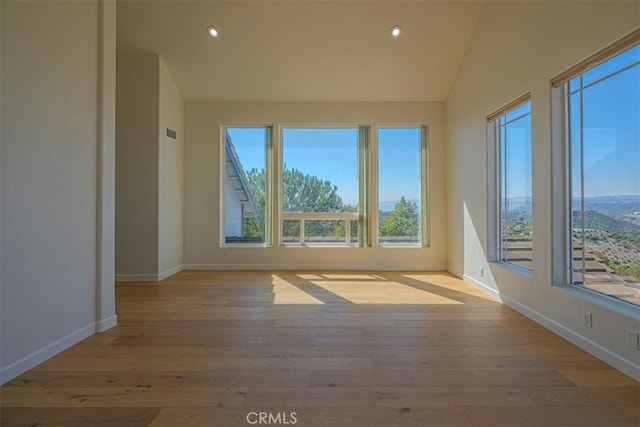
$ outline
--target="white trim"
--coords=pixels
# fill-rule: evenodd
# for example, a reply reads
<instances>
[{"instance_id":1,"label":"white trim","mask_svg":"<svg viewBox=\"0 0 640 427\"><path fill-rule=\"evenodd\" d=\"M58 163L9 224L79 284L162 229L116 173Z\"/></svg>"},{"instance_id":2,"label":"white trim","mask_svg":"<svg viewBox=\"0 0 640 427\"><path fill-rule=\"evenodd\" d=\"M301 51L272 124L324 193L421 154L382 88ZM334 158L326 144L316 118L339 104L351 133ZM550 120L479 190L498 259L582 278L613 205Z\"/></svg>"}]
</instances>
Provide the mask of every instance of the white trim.
<instances>
[{"instance_id":1,"label":"white trim","mask_svg":"<svg viewBox=\"0 0 640 427\"><path fill-rule=\"evenodd\" d=\"M498 300L498 301L503 302L503 300L500 292L492 288L486 284L475 279L467 274L463 274L462 279L472 284L480 290L484 292Z\"/></svg>"},{"instance_id":2,"label":"white trim","mask_svg":"<svg viewBox=\"0 0 640 427\"><path fill-rule=\"evenodd\" d=\"M446 267L446 271L455 276L458 278L462 279L463 277L463 273L462 273L456 268L450 265L447 265Z\"/></svg>"},{"instance_id":3,"label":"white trim","mask_svg":"<svg viewBox=\"0 0 640 427\"><path fill-rule=\"evenodd\" d=\"M497 260L499 261L490 261L489 264L490 266L494 266L498 268L501 268L529 279L533 279L533 273L532 269L529 269L507 261L503 261Z\"/></svg>"},{"instance_id":4,"label":"white trim","mask_svg":"<svg viewBox=\"0 0 640 427\"><path fill-rule=\"evenodd\" d=\"M119 274L115 275L115 281L120 283L123 282L158 282L163 280L185 269L184 265L178 265L163 272L158 274Z\"/></svg>"},{"instance_id":5,"label":"white trim","mask_svg":"<svg viewBox=\"0 0 640 427\"><path fill-rule=\"evenodd\" d=\"M100 333L117 326L117 315L113 315L105 319L100 320L95 323L95 332Z\"/></svg>"},{"instance_id":6,"label":"white trim","mask_svg":"<svg viewBox=\"0 0 640 427\"><path fill-rule=\"evenodd\" d=\"M487 285L465 274L462 279L471 283L484 292L498 299L504 304L556 334L608 364L634 379L640 382L640 364L636 364L629 360L625 359L603 346L561 324L529 307L507 296L502 296L499 291L494 290ZM449 266L448 269L453 275L456 270Z\"/></svg>"},{"instance_id":7,"label":"white trim","mask_svg":"<svg viewBox=\"0 0 640 427\"><path fill-rule=\"evenodd\" d=\"M154 274L115 274L115 282L154 282L158 281L158 275Z\"/></svg>"},{"instance_id":8,"label":"white trim","mask_svg":"<svg viewBox=\"0 0 640 427\"><path fill-rule=\"evenodd\" d=\"M0 384L4 384L32 368L58 354L81 341L93 335L97 329L97 323L94 322L79 329L58 340L43 347L22 358L0 370ZM103 322L102 326L106 325ZM111 319L107 319L105 322Z\"/></svg>"},{"instance_id":9,"label":"white trim","mask_svg":"<svg viewBox=\"0 0 640 427\"><path fill-rule=\"evenodd\" d=\"M183 265L179 265L177 266L167 270L166 271L159 274L158 273L157 281L161 281L175 274L180 272L184 269Z\"/></svg>"},{"instance_id":10,"label":"white trim","mask_svg":"<svg viewBox=\"0 0 640 427\"><path fill-rule=\"evenodd\" d=\"M553 332L601 360L634 379L640 382L640 364L636 364L629 360L625 359L603 346L582 335L581 335L548 317L506 296L503 301L506 305Z\"/></svg>"},{"instance_id":11,"label":"white trim","mask_svg":"<svg viewBox=\"0 0 640 427\"><path fill-rule=\"evenodd\" d=\"M301 264L297 265L289 264L184 264L184 270L205 270L222 271L226 270L230 271L253 270L273 271L280 270L302 270L345 271L444 271L446 266L442 264L434 265L411 266L392 264L387 265L381 264L376 264L374 269L370 264L364 265L340 265L323 263L321 264Z\"/></svg>"},{"instance_id":12,"label":"white trim","mask_svg":"<svg viewBox=\"0 0 640 427\"><path fill-rule=\"evenodd\" d=\"M219 192L218 196L219 204L219 213L218 211L219 219L218 223L219 235L219 246L221 247L225 245L226 223L226 147L226 141L227 127L223 125L220 126L219 145L219 175L218 179L219 183Z\"/></svg>"},{"instance_id":13,"label":"white trim","mask_svg":"<svg viewBox=\"0 0 640 427\"><path fill-rule=\"evenodd\" d=\"M621 300L585 287L581 287L576 285L570 285L567 284L554 286L555 289L565 292L575 297L623 316L629 317L633 319L639 319L640 312L640 308L632 303Z\"/></svg>"},{"instance_id":14,"label":"white trim","mask_svg":"<svg viewBox=\"0 0 640 427\"><path fill-rule=\"evenodd\" d=\"M96 322L104 326L102 318L110 316L115 318L115 294L114 281L115 259L115 102L116 66L115 62L116 46L116 7L115 2L100 0L98 4L98 36L97 106L96 209Z\"/></svg>"}]
</instances>

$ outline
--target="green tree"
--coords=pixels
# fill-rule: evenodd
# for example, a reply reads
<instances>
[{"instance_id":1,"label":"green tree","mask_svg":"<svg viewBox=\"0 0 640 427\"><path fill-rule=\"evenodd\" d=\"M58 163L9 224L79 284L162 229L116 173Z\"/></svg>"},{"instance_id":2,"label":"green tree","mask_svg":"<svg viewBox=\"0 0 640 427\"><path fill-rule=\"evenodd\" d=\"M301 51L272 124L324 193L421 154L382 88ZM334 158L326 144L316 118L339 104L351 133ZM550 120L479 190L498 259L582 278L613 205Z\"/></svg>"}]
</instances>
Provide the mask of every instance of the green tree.
<instances>
[{"instance_id":1,"label":"green tree","mask_svg":"<svg viewBox=\"0 0 640 427\"><path fill-rule=\"evenodd\" d=\"M417 204L407 200L403 195L400 200L395 206L393 211L389 213L383 221L380 227L380 235L384 237L397 236L404 236L417 237L419 233L419 217Z\"/></svg>"},{"instance_id":2,"label":"green tree","mask_svg":"<svg viewBox=\"0 0 640 427\"><path fill-rule=\"evenodd\" d=\"M296 169L289 169L285 167L283 171L282 208L283 212L298 213L344 212L348 208L337 193L338 188L328 180L323 180L315 176L306 174ZM248 183L258 210L254 223L262 237L264 235L266 200L265 190L266 186L265 171L253 168L247 174ZM321 236L335 235L336 231L335 221L313 221L306 224L306 235ZM286 221L283 230L285 235L299 235L299 223L292 221ZM245 223L245 230L256 230L252 224Z\"/></svg>"},{"instance_id":3,"label":"green tree","mask_svg":"<svg viewBox=\"0 0 640 427\"><path fill-rule=\"evenodd\" d=\"M343 206L343 201L337 193L338 187L334 185L328 180L322 180L315 176L305 174L296 169L287 169L285 165L283 173L283 183L282 206L283 212L315 213L324 212L342 212Z\"/></svg>"},{"instance_id":4,"label":"green tree","mask_svg":"<svg viewBox=\"0 0 640 427\"><path fill-rule=\"evenodd\" d=\"M264 170L259 171L253 167L247 174L247 181L258 211L254 218L248 218L244 220L244 237L260 237L264 238L265 234L266 197L265 191L266 187L266 180Z\"/></svg>"}]
</instances>

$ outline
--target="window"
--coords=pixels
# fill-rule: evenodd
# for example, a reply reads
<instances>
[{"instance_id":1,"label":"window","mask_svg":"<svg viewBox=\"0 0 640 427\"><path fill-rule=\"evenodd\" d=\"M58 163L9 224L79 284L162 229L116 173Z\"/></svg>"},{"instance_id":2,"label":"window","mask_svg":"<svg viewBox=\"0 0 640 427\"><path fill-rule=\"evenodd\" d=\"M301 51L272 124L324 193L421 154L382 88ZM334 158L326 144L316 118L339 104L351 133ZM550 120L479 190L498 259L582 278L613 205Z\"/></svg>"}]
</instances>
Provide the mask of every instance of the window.
<instances>
[{"instance_id":1,"label":"window","mask_svg":"<svg viewBox=\"0 0 640 427\"><path fill-rule=\"evenodd\" d=\"M282 131L282 159L280 197L281 243L291 245L358 245L361 240L359 231L361 186L360 173L360 159L361 131L359 127L337 128L308 128L286 127Z\"/></svg>"},{"instance_id":2,"label":"window","mask_svg":"<svg viewBox=\"0 0 640 427\"><path fill-rule=\"evenodd\" d=\"M493 230L496 234L494 247L496 260L528 270L532 269L533 234L532 221L532 188L531 103L528 94L488 117L494 146L491 151L496 157L490 160L490 170L494 170L495 187L488 192L494 195L495 210L492 216L495 223Z\"/></svg>"},{"instance_id":3,"label":"window","mask_svg":"<svg viewBox=\"0 0 640 427\"><path fill-rule=\"evenodd\" d=\"M375 146L369 147L372 126L281 126L274 135L272 126L223 126L221 154L221 245L230 246L293 246L332 247L399 246L422 247L428 245L427 220L427 128L423 126L392 126L376 127Z\"/></svg>"},{"instance_id":4,"label":"window","mask_svg":"<svg viewBox=\"0 0 640 427\"><path fill-rule=\"evenodd\" d=\"M223 160L224 164L222 180L224 191L223 216L224 244L255 244L262 245L266 244L267 228L267 201L269 197L267 167L267 151L270 135L270 127L228 127L223 129L225 144L224 143Z\"/></svg>"},{"instance_id":5,"label":"window","mask_svg":"<svg viewBox=\"0 0 640 427\"><path fill-rule=\"evenodd\" d=\"M564 102L565 141L567 194L565 204L566 208L567 275L570 284L640 305L640 84L640 36L634 34L552 81L557 90L562 91Z\"/></svg>"},{"instance_id":6,"label":"window","mask_svg":"<svg viewBox=\"0 0 640 427\"><path fill-rule=\"evenodd\" d=\"M399 245L406 246L421 246L426 240L424 236L426 229L423 208L425 199L424 194L426 178L426 128L420 127L389 127L378 129L377 139L378 169L378 242L381 246Z\"/></svg>"}]
</instances>

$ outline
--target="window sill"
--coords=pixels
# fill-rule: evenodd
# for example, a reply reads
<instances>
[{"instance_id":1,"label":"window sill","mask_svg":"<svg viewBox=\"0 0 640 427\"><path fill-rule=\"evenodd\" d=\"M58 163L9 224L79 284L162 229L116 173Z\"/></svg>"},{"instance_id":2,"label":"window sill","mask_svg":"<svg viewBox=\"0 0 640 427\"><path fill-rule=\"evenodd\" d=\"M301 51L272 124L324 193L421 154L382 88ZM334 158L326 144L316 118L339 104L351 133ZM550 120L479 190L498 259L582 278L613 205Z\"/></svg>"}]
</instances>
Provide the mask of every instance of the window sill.
<instances>
[{"instance_id":1,"label":"window sill","mask_svg":"<svg viewBox=\"0 0 640 427\"><path fill-rule=\"evenodd\" d=\"M499 261L491 261L490 264L491 266L495 266L527 278L529 279L533 279L533 271L510 263Z\"/></svg>"},{"instance_id":2,"label":"window sill","mask_svg":"<svg viewBox=\"0 0 640 427\"><path fill-rule=\"evenodd\" d=\"M226 248L265 248L269 247L269 246L263 243L257 244L259 243L222 243L219 247Z\"/></svg>"},{"instance_id":3,"label":"window sill","mask_svg":"<svg viewBox=\"0 0 640 427\"><path fill-rule=\"evenodd\" d=\"M563 284L561 285L555 285L554 288L558 289L588 302L621 315L631 317L637 319L640 314L640 307L628 302L585 288L574 285Z\"/></svg>"},{"instance_id":4,"label":"window sill","mask_svg":"<svg viewBox=\"0 0 640 427\"><path fill-rule=\"evenodd\" d=\"M307 244L299 244L297 243L293 244L289 244L281 243L279 247L286 248L321 248L338 249L343 248L348 249L359 248L359 245L349 245L343 244L341 245L328 243L326 244L317 243Z\"/></svg>"}]
</instances>

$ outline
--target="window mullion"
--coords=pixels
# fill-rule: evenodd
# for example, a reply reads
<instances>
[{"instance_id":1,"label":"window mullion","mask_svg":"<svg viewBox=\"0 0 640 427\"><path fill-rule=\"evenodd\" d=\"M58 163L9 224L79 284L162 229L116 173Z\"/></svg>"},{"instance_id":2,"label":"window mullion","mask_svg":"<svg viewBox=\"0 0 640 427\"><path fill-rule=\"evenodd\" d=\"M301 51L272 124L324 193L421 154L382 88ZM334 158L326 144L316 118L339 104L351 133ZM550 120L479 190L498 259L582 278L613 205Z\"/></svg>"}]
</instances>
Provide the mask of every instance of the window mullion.
<instances>
[{"instance_id":1,"label":"window mullion","mask_svg":"<svg viewBox=\"0 0 640 427\"><path fill-rule=\"evenodd\" d=\"M369 144L370 128L367 126L359 126L359 152L358 156L359 166L358 170L359 196L358 243L359 248L370 244L370 196L370 171L369 167L370 161L369 157L370 155ZM350 230L350 225L346 229Z\"/></svg>"},{"instance_id":2,"label":"window mullion","mask_svg":"<svg viewBox=\"0 0 640 427\"><path fill-rule=\"evenodd\" d=\"M420 170L421 180L420 184L421 188L420 222L422 238L422 246L430 246L430 227L429 229L430 220L429 211L430 213L429 190L429 139L428 128L425 126L421 126L421 161Z\"/></svg>"}]
</instances>

